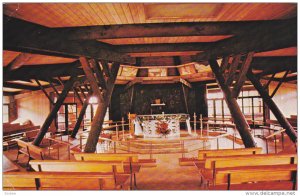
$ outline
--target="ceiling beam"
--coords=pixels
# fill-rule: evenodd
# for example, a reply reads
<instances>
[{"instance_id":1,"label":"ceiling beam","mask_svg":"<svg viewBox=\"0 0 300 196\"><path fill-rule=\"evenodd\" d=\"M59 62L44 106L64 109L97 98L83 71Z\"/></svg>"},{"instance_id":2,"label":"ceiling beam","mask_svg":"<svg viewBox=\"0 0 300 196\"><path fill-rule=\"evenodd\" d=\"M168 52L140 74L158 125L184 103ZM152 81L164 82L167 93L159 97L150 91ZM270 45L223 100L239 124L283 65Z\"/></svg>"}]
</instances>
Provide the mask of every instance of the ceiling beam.
<instances>
[{"instance_id":1,"label":"ceiling beam","mask_svg":"<svg viewBox=\"0 0 300 196\"><path fill-rule=\"evenodd\" d=\"M68 36L65 37L70 40L86 40L109 39L119 38L158 37L163 37L186 36L198 36L221 35L230 35L243 33L249 31L250 29L257 28L258 25L269 26L277 25L282 22L279 20L274 20L272 21L245 21L223 22L192 22L170 23L158 23L136 24L108 25L95 26L75 27L58 28L54 29L56 32L61 33Z\"/></svg>"},{"instance_id":2,"label":"ceiling beam","mask_svg":"<svg viewBox=\"0 0 300 196\"><path fill-rule=\"evenodd\" d=\"M78 69L79 65L80 65L78 61L75 62L62 64L36 65L29 65L23 66L18 69L14 70L9 70L4 67L3 70L3 81L18 80L23 80L27 81L31 79L36 79L34 78L41 79L47 81L48 78L51 78L61 76L70 76L70 72L75 69L77 74L80 75L81 72L83 75L83 71L80 70L82 69Z\"/></svg>"},{"instance_id":3,"label":"ceiling beam","mask_svg":"<svg viewBox=\"0 0 300 196\"><path fill-rule=\"evenodd\" d=\"M22 84L17 83L3 82L3 87L12 88L20 89L29 90L39 90L40 88L36 86L33 86Z\"/></svg>"},{"instance_id":4,"label":"ceiling beam","mask_svg":"<svg viewBox=\"0 0 300 196\"><path fill-rule=\"evenodd\" d=\"M297 19L293 18L295 19L283 20L277 23L277 25L260 25L253 28L243 35L240 35L230 38L216 42L206 51L192 57L193 61L206 61L209 59L213 59L224 56L243 53L247 53L253 51L258 52L267 51L295 46L297 45Z\"/></svg>"},{"instance_id":5,"label":"ceiling beam","mask_svg":"<svg viewBox=\"0 0 300 196\"><path fill-rule=\"evenodd\" d=\"M117 51L125 53L140 53L159 52L176 52L195 51L203 51L209 48L212 44L213 43L201 42L199 43L172 43L152 44L137 44L133 45L133 44L126 45L122 45L114 46Z\"/></svg>"},{"instance_id":6,"label":"ceiling beam","mask_svg":"<svg viewBox=\"0 0 300 196\"><path fill-rule=\"evenodd\" d=\"M66 36L62 31L58 32L56 30L22 20L14 18L4 15L3 18L4 23L3 28L3 44L4 50L13 50L22 52L30 49L32 53L48 52L52 54L58 54L69 55L78 57L83 56L90 58L100 59L117 62L128 63L135 63L135 59L127 56L118 52L114 51L112 47L108 44L101 43L97 41L92 40L82 41L72 41L66 40Z\"/></svg>"}]
</instances>

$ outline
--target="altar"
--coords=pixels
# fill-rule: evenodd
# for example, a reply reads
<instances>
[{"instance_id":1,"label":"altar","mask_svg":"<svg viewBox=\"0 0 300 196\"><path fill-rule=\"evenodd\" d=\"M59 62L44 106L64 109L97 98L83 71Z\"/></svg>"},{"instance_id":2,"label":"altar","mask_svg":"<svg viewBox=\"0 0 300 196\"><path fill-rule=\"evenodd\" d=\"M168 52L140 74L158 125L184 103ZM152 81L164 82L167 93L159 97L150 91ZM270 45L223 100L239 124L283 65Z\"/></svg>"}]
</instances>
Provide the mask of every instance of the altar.
<instances>
[{"instance_id":1,"label":"altar","mask_svg":"<svg viewBox=\"0 0 300 196\"><path fill-rule=\"evenodd\" d=\"M143 135L145 139L146 138L160 138L158 137L167 138L179 138L180 136L180 121L184 121L188 130L188 133L191 134L191 132L190 119L189 114L167 114L161 113L163 114L147 115L137 115L135 121L135 135Z\"/></svg>"}]
</instances>

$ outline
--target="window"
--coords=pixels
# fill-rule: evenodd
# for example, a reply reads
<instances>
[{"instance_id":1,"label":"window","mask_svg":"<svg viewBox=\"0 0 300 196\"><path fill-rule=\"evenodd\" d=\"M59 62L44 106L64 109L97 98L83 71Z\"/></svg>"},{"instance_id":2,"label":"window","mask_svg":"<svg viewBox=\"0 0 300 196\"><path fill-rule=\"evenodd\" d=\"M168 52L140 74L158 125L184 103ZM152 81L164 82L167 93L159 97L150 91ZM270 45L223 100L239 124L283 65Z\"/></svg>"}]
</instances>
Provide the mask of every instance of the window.
<instances>
[{"instance_id":1,"label":"window","mask_svg":"<svg viewBox=\"0 0 300 196\"><path fill-rule=\"evenodd\" d=\"M247 120L252 122L255 121L262 121L264 120L263 111L263 102L257 91L254 89L249 88L247 89L243 89L240 94L237 100L237 102L241 109ZM208 107L208 117L216 119L222 119L231 118L231 115L226 103L226 101L224 100L222 91L219 89L208 89L207 95Z\"/></svg>"},{"instance_id":2,"label":"window","mask_svg":"<svg viewBox=\"0 0 300 196\"><path fill-rule=\"evenodd\" d=\"M3 104L3 123L8 123L9 121L9 105L7 104Z\"/></svg>"},{"instance_id":3,"label":"window","mask_svg":"<svg viewBox=\"0 0 300 196\"><path fill-rule=\"evenodd\" d=\"M73 130L74 127L76 123L77 117L77 104L75 103L64 103L60 108L58 112L57 119L58 129L61 130L69 131Z\"/></svg>"}]
</instances>

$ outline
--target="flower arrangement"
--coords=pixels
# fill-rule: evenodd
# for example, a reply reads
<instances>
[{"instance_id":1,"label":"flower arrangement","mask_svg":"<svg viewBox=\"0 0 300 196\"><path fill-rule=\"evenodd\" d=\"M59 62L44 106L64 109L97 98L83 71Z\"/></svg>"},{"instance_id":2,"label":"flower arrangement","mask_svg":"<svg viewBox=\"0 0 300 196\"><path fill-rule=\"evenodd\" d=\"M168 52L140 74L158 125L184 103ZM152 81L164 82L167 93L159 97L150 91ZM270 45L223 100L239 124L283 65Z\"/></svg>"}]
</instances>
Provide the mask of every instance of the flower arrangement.
<instances>
[{"instance_id":1,"label":"flower arrangement","mask_svg":"<svg viewBox=\"0 0 300 196\"><path fill-rule=\"evenodd\" d=\"M171 131L172 130L168 129L168 123L166 122L158 121L156 124L156 131L158 134L162 134L164 136L168 135Z\"/></svg>"}]
</instances>

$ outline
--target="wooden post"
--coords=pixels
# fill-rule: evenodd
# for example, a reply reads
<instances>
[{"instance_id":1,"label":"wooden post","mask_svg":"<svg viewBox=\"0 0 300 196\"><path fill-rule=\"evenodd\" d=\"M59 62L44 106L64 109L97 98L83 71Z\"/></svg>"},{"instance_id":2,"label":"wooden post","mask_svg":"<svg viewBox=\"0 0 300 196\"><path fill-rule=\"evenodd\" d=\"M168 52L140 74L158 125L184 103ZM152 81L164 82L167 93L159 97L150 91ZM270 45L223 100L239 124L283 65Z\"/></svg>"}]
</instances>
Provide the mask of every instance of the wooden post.
<instances>
[{"instance_id":1,"label":"wooden post","mask_svg":"<svg viewBox=\"0 0 300 196\"><path fill-rule=\"evenodd\" d=\"M240 134L244 144L246 148L254 147L256 146L253 138L250 132L250 128L242 112L241 111L239 106L236 100L232 97L230 87L225 84L225 80L222 74L220 73L219 66L216 60L209 60L209 65L210 63L211 68L214 73L219 85L223 92L225 100L227 104L234 122L235 123Z\"/></svg>"},{"instance_id":2,"label":"wooden post","mask_svg":"<svg viewBox=\"0 0 300 196\"><path fill-rule=\"evenodd\" d=\"M49 128L49 127L56 116L57 113L59 109L63 103L68 94L68 93L72 88L74 83L77 79L77 77L73 76L72 75L70 79L64 86L64 88L59 97L51 111L48 115L38 134L34 140L33 143L34 145L39 146L42 140L47 132Z\"/></svg>"},{"instance_id":3,"label":"wooden post","mask_svg":"<svg viewBox=\"0 0 300 196\"><path fill-rule=\"evenodd\" d=\"M75 126L71 135L72 138L76 138L76 134L77 134L83 119L86 112L86 110L89 104L89 97L91 96L88 96L85 100L82 106L80 113L76 122Z\"/></svg>"},{"instance_id":4,"label":"wooden post","mask_svg":"<svg viewBox=\"0 0 300 196\"><path fill-rule=\"evenodd\" d=\"M261 96L263 100L268 107L272 112L276 118L278 122L286 131L285 130L286 133L293 142L296 142L297 140L297 134L294 129L288 121L284 116L275 103L261 84L259 80L259 79L256 78L252 72L253 71L249 71L247 74L248 79L251 81L254 86Z\"/></svg>"},{"instance_id":5,"label":"wooden post","mask_svg":"<svg viewBox=\"0 0 300 196\"><path fill-rule=\"evenodd\" d=\"M88 153L92 153L95 152L99 137L101 132L104 119L111 97L117 75L120 65L119 63L113 63L109 71L110 71L110 77L108 78L106 86L107 86L107 89L102 91L102 93L99 93L103 95L102 99L99 97L97 110L92 122L91 127L87 141L84 151L84 152ZM87 60L81 57L81 62L87 62ZM94 93L98 96L99 94L94 92L94 88L92 88ZM99 87L97 84L96 88L99 89ZM89 77L87 74L87 78L89 79ZM84 64L82 63L84 67L85 65Z\"/></svg>"}]
</instances>

